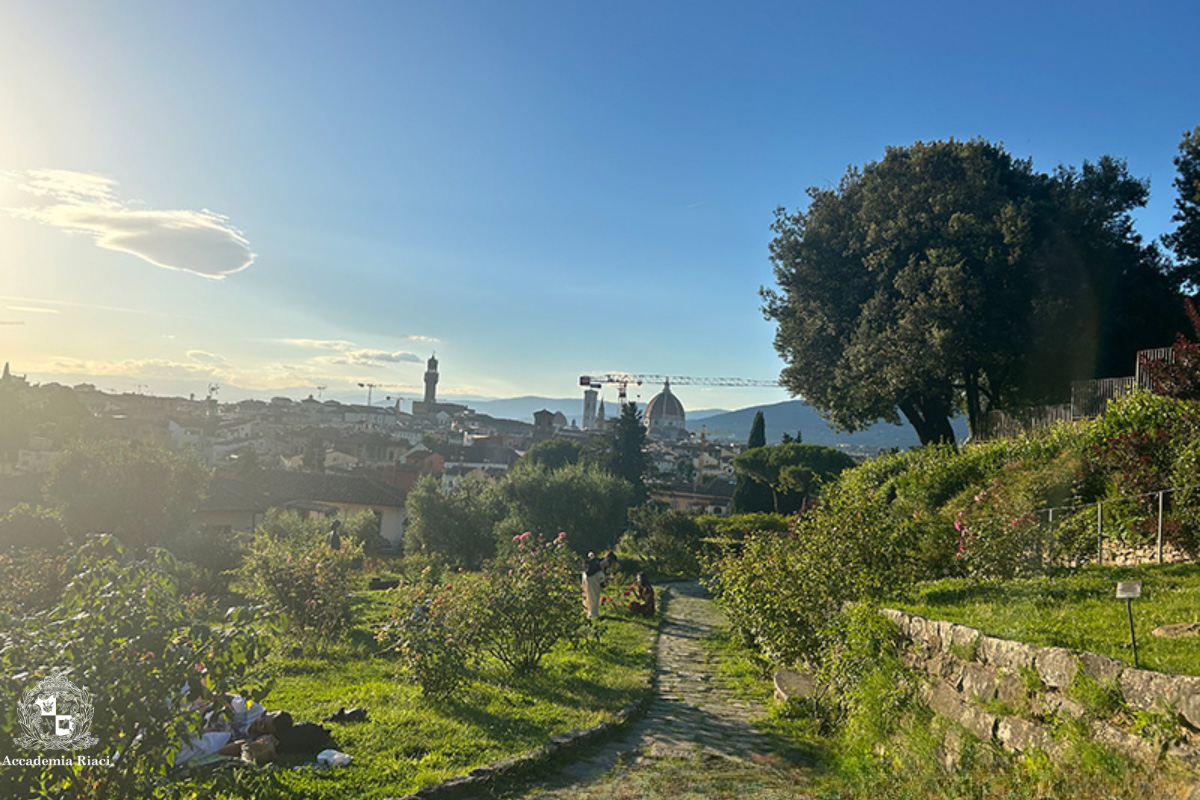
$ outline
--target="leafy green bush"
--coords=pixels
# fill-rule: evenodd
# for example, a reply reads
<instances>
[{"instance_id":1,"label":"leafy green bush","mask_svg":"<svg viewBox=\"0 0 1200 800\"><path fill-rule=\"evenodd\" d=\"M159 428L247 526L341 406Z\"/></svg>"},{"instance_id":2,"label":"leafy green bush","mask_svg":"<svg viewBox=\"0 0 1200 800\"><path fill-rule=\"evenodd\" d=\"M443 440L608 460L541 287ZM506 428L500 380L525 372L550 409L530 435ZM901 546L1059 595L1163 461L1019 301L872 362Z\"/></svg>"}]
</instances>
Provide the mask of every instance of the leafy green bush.
<instances>
[{"instance_id":1,"label":"leafy green bush","mask_svg":"<svg viewBox=\"0 0 1200 800\"><path fill-rule=\"evenodd\" d=\"M868 750L888 739L912 704L915 696L916 685L913 677L899 661L898 630L892 622L868 605L853 603L843 608L821 632L819 666L816 675L827 699L824 707L835 716L833 722L841 731L843 742L850 747Z\"/></svg>"},{"instance_id":2,"label":"leafy green bush","mask_svg":"<svg viewBox=\"0 0 1200 800\"><path fill-rule=\"evenodd\" d=\"M175 452L156 444L118 439L76 441L55 461L45 488L46 496L62 514L68 533L76 535L103 531L120 536L126 547L137 548L162 545L191 525L191 513L205 492L211 474L191 449Z\"/></svg>"},{"instance_id":3,"label":"leafy green bush","mask_svg":"<svg viewBox=\"0 0 1200 800\"><path fill-rule=\"evenodd\" d=\"M0 549L19 548L37 548L53 551L65 544L67 537L66 528L61 515L58 511L21 502L0 518Z\"/></svg>"},{"instance_id":4,"label":"leafy green bush","mask_svg":"<svg viewBox=\"0 0 1200 800\"><path fill-rule=\"evenodd\" d=\"M20 731L15 713L24 693L54 670L65 670L69 680L92 695L94 714L89 732L100 741L85 754L96 759L114 758L113 766L39 767L8 768L0 772L0 791L6 797L42 796L73 799L147 797L154 791L186 736L200 725L199 715L189 710L189 700L228 690L259 696L263 685L252 677L259 653L257 638L241 614L231 611L223 625L210 625L197 618L195 607L185 603L177 591L174 558L164 550L151 550L140 560L129 559L115 538L98 535L83 544L64 567L69 580L60 601L50 609L4 618L0 645L0 756L29 757L36 754L18 750L12 737Z\"/></svg>"},{"instance_id":5,"label":"leafy green bush","mask_svg":"<svg viewBox=\"0 0 1200 800\"><path fill-rule=\"evenodd\" d=\"M903 583L910 570L900 542L892 538L889 529L873 517L878 507L860 504L841 492L833 491L818 508L799 520L792 536L773 533L751 534L738 549L730 547L712 565L715 575L711 585L736 632L772 658L783 663L806 661L818 650L820 633L846 600L881 596Z\"/></svg>"},{"instance_id":6,"label":"leafy green bush","mask_svg":"<svg viewBox=\"0 0 1200 800\"><path fill-rule=\"evenodd\" d=\"M341 636L350 618L351 608L350 593L355 577L361 572L362 547L360 543L343 540L338 551L327 546L324 521L305 520L295 513L272 516L255 537L238 572L241 592L266 604L280 624L279 631L306 648L318 649Z\"/></svg>"},{"instance_id":7,"label":"leafy green bush","mask_svg":"<svg viewBox=\"0 0 1200 800\"><path fill-rule=\"evenodd\" d=\"M57 604L68 577L65 572L69 556L50 553L37 547L0 553L0 614L19 616L44 610Z\"/></svg>"},{"instance_id":8,"label":"leafy green bush","mask_svg":"<svg viewBox=\"0 0 1200 800\"><path fill-rule=\"evenodd\" d=\"M930 445L905 454L906 468L892 479L897 496L908 504L921 509L936 509L968 487L977 485L987 479L1002 465L1013 458L1014 444L1007 439L957 449L951 444Z\"/></svg>"},{"instance_id":9,"label":"leafy green bush","mask_svg":"<svg viewBox=\"0 0 1200 800\"><path fill-rule=\"evenodd\" d=\"M534 669L556 643L578 629L584 621L578 561L565 546L565 533L550 541L543 541L527 532L514 537L516 548L486 565L478 580L470 584L463 597L463 613L472 636L482 650L515 672Z\"/></svg>"},{"instance_id":10,"label":"leafy green bush","mask_svg":"<svg viewBox=\"0 0 1200 800\"><path fill-rule=\"evenodd\" d=\"M702 515L696 518L696 522L701 528L705 537L716 539L740 541L753 532L773 531L779 533L785 533L790 530L791 521L787 515L761 512L737 514L726 517L711 515Z\"/></svg>"},{"instance_id":11,"label":"leafy green bush","mask_svg":"<svg viewBox=\"0 0 1200 800\"><path fill-rule=\"evenodd\" d=\"M404 550L407 555L438 555L452 565L475 569L495 553L494 525L499 513L494 502L494 489L488 480L477 476L467 477L448 492L443 492L440 482L431 475L421 478L408 496L406 503L408 519L404 534Z\"/></svg>"},{"instance_id":12,"label":"leafy green bush","mask_svg":"<svg viewBox=\"0 0 1200 800\"><path fill-rule=\"evenodd\" d=\"M952 503L960 508L952 523L957 534L955 557L960 568L956 574L982 579L1008 578L1023 572L1037 572L1048 566L1072 562L1080 557L1084 548L1092 548L1093 541L1083 535L1087 529L1059 524L1052 527L1046 509L1076 503L1081 463L1075 453L1065 452L1048 462L1040 464L1025 460L1014 461L997 470L985 487L972 490L975 495L957 499ZM1067 514L1061 509L1058 516L1060 523Z\"/></svg>"},{"instance_id":13,"label":"leafy green bush","mask_svg":"<svg viewBox=\"0 0 1200 800\"><path fill-rule=\"evenodd\" d=\"M401 663L421 689L424 696L433 699L446 699L455 694L469 676L469 658L472 648L472 635L466 622L461 593L448 584L443 587L408 587L397 592L397 605L391 620L379 634L378 639L397 655Z\"/></svg>"},{"instance_id":14,"label":"leafy green bush","mask_svg":"<svg viewBox=\"0 0 1200 800\"><path fill-rule=\"evenodd\" d=\"M345 519L341 529L341 536L362 544L365 551L371 552L377 549L386 542L380 534L380 517L376 512L365 510Z\"/></svg>"},{"instance_id":15,"label":"leafy green bush","mask_svg":"<svg viewBox=\"0 0 1200 800\"><path fill-rule=\"evenodd\" d=\"M1104 414L1088 422L1083 429L1082 447L1094 447L1109 439L1132 433L1156 433L1161 430L1173 434L1188 435L1196 430L1197 407L1195 403L1173 399L1140 390L1115 399L1108 404Z\"/></svg>"},{"instance_id":16,"label":"leafy green bush","mask_svg":"<svg viewBox=\"0 0 1200 800\"><path fill-rule=\"evenodd\" d=\"M176 537L170 544L171 553L186 564L181 564L181 590L185 593L203 594L212 597L222 597L230 594L230 584L243 559L245 544L240 534L216 529L205 528Z\"/></svg>"},{"instance_id":17,"label":"leafy green bush","mask_svg":"<svg viewBox=\"0 0 1200 800\"><path fill-rule=\"evenodd\" d=\"M1165 531L1168 540L1182 547L1194 556L1200 553L1200 441L1193 440L1179 446L1175 461L1172 466L1171 481L1172 486L1180 487L1171 497L1177 524Z\"/></svg>"},{"instance_id":18,"label":"leafy green bush","mask_svg":"<svg viewBox=\"0 0 1200 800\"><path fill-rule=\"evenodd\" d=\"M495 527L495 534L502 548L523 531L565 531L567 547L576 553L601 552L613 548L628 524L628 510L634 503L635 490L628 481L598 467L582 463L570 464L551 470L532 464L521 468L520 463L495 488L497 501L503 510L502 517Z\"/></svg>"},{"instance_id":19,"label":"leafy green bush","mask_svg":"<svg viewBox=\"0 0 1200 800\"><path fill-rule=\"evenodd\" d=\"M697 521L697 516L679 511L647 507L643 506L630 511L630 522L634 525L635 534L631 541L622 538L624 545L636 554L644 569L649 568L659 575L694 576L699 572L703 530Z\"/></svg>"}]
</instances>

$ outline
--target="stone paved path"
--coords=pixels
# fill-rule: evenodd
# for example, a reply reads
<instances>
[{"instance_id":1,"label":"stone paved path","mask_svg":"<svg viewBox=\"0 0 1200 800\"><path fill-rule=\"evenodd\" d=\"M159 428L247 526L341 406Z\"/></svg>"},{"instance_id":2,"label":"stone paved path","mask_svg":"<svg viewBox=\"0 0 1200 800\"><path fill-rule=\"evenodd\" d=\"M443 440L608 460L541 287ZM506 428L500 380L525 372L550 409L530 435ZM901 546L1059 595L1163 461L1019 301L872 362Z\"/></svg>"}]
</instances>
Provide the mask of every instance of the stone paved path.
<instances>
[{"instance_id":1,"label":"stone paved path","mask_svg":"<svg viewBox=\"0 0 1200 800\"><path fill-rule=\"evenodd\" d=\"M751 728L751 721L764 712L717 684L716 666L702 643L725 623L722 615L703 588L694 582L670 584L665 621L658 643L657 694L643 718L632 724L622 735L589 751L578 754L543 785L559 787L525 795L540 800L555 800L575 796L572 788L562 783L583 783L607 774L621 759L636 765L648 759L693 758L698 755L748 759L774 752L771 740Z\"/></svg>"}]
</instances>

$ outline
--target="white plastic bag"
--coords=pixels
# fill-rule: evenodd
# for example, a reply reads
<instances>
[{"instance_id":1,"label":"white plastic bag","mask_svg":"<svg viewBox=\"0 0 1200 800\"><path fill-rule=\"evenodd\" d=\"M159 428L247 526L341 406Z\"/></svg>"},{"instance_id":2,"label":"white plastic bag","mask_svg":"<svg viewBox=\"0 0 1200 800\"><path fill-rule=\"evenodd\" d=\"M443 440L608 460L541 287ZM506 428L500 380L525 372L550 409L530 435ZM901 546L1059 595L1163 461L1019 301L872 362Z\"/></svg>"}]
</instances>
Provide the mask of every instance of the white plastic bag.
<instances>
[{"instance_id":1,"label":"white plastic bag","mask_svg":"<svg viewBox=\"0 0 1200 800\"><path fill-rule=\"evenodd\" d=\"M353 757L348 754L332 749L326 749L317 754L316 761L323 766L336 767L341 767L348 766L351 762Z\"/></svg>"}]
</instances>

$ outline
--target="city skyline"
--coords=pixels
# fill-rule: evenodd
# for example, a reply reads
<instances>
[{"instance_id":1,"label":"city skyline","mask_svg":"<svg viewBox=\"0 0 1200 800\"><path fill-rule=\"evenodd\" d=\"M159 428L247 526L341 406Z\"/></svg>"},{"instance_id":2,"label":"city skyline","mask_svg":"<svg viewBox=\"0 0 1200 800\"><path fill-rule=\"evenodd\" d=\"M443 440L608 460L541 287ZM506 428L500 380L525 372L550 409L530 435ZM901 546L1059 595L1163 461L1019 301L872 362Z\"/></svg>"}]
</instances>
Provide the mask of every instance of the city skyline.
<instances>
[{"instance_id":1,"label":"city skyline","mask_svg":"<svg viewBox=\"0 0 1200 800\"><path fill-rule=\"evenodd\" d=\"M1137 214L1138 231L1151 240L1172 229L1174 158L1182 132L1200 124L1200 56L1191 42L1200 14L1194 3L1158 1L1129 8L1115 3L1013 4L982 9L936 2L901 11L884 3L636 4L466 3L210 3L200 7L128 2L8 3L0 36L0 281L0 359L35 382L92 383L103 389L186 396L220 384L222 400L276 395L351 398L420 397L426 359L442 360L439 398L580 397L579 375L610 371L772 380L782 366L759 308L758 287L773 283L767 250L774 207L803 208L806 186L835 186L850 166L881 158L887 145L981 135L1045 172L1112 154L1152 184L1150 204ZM782 388L680 388L686 408L737 408L789 399Z\"/></svg>"}]
</instances>

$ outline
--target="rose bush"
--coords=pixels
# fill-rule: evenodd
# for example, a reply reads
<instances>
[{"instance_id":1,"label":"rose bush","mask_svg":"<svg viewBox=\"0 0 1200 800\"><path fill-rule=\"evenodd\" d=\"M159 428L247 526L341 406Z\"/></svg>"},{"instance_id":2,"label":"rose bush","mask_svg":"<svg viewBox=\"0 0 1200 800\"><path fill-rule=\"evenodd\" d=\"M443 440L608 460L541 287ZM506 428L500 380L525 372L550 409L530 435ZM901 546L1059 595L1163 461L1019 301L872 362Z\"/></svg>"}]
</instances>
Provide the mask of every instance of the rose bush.
<instances>
[{"instance_id":1,"label":"rose bush","mask_svg":"<svg viewBox=\"0 0 1200 800\"><path fill-rule=\"evenodd\" d=\"M554 540L544 540L526 531L513 537L513 547L505 554L486 565L478 581L470 585L464 597L466 622L481 650L515 672L536 668L543 657L562 639L578 629L584 622L578 559L565 546L566 533L560 533Z\"/></svg>"},{"instance_id":2,"label":"rose bush","mask_svg":"<svg viewBox=\"0 0 1200 800\"><path fill-rule=\"evenodd\" d=\"M307 649L318 650L341 637L349 624L351 609L350 591L361 570L363 552L362 543L344 537L338 550L332 550L326 542L327 524L322 521L308 521L293 513L270 516L251 544L238 573L241 591L266 605L275 615L278 633Z\"/></svg>"},{"instance_id":3,"label":"rose bush","mask_svg":"<svg viewBox=\"0 0 1200 800\"><path fill-rule=\"evenodd\" d=\"M411 677L420 686L423 696L440 701L453 696L469 677L470 657L474 638L464 610L463 593L450 585L435 587L410 585L396 589L397 604L391 619L380 632L378 638L395 655Z\"/></svg>"},{"instance_id":4,"label":"rose bush","mask_svg":"<svg viewBox=\"0 0 1200 800\"><path fill-rule=\"evenodd\" d=\"M187 736L202 722L190 704L192 700L226 691L261 697L265 685L253 674L260 657L259 642L242 611L231 611L220 625L206 622L195 606L179 595L175 559L164 550L150 550L140 559L130 558L115 538L106 535L89 538L64 566L66 585L58 602L49 608L2 616L0 638L0 757L29 758L40 754L18 748L12 738L23 731L15 712L25 692L56 670L65 670L69 681L90 693L94 710L89 733L100 741L80 754L99 760L112 759L112 766L30 767L0 769L0 797L55 797L63 800L144 797L153 795ZM62 756L62 751L47 751L39 755Z\"/></svg>"}]
</instances>

